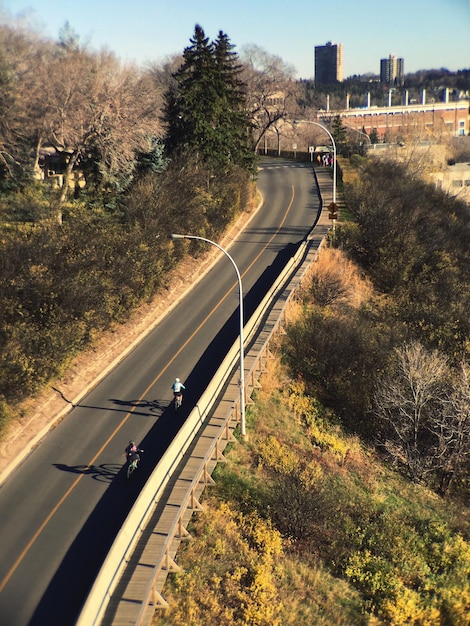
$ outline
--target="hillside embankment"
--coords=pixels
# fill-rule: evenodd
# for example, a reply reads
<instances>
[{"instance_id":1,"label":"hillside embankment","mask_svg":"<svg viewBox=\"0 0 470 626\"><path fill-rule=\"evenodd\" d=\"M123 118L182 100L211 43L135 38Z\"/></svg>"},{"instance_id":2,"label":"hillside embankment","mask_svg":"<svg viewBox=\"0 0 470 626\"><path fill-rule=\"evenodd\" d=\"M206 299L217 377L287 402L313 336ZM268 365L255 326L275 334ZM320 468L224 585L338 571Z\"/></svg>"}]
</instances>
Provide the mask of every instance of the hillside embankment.
<instances>
[{"instance_id":1,"label":"hillside embankment","mask_svg":"<svg viewBox=\"0 0 470 626\"><path fill-rule=\"evenodd\" d=\"M470 573L469 509L455 500L442 498L423 484L411 481L398 463L393 463L383 450L347 429L334 411L322 403L299 359L292 363L293 348L307 352L311 344L305 331L322 334L321 319L312 301L322 295L330 302L322 306L329 336L335 333L340 341L336 346L339 359L347 359L348 324L355 328L356 314L372 305L377 295L368 276L339 249L323 248L299 299L290 303L286 316L285 335L279 336L246 413L249 437L229 445L212 476L216 482L205 489L201 511L194 515L188 528L193 541L182 542L176 560L180 569L168 577L162 593L169 606L155 612L153 626L245 626L249 624L260 626L348 626L415 625L440 624L467 626L470 607ZM367 334L373 333L369 321Z\"/></svg>"}]
</instances>

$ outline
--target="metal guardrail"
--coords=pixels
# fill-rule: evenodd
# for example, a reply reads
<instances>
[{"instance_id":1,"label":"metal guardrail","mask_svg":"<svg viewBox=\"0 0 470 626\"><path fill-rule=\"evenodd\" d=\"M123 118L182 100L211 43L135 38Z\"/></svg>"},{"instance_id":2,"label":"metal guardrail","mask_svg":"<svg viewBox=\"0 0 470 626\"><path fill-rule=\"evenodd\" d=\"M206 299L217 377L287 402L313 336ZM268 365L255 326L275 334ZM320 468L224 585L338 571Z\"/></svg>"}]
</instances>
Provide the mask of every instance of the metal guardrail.
<instances>
[{"instance_id":1,"label":"metal guardrail","mask_svg":"<svg viewBox=\"0 0 470 626\"><path fill-rule=\"evenodd\" d=\"M207 417L236 368L239 353L238 343L235 342L209 385L201 397L180 431L167 450L139 496L115 541L101 569L75 626L88 626L100 624L112 593L131 553L170 478L194 439L201 430ZM249 398L263 369L263 363L268 357L270 344L284 323L286 309L322 244L329 227L324 225L317 237L318 246L314 248L312 234L302 243L296 254L286 266L245 327L245 344L250 345L257 333L262 339L255 342L256 356L244 380ZM178 568L170 554L176 541L180 542L188 534L184 526L184 518L187 513L201 509L196 492L211 482L209 467L224 459L221 450L233 437L232 432L239 420L239 398L235 398L200 465L175 515L174 520L166 537L160 560L155 563L143 596L139 612L133 624L140 626L145 623L149 608L167 605L156 586L157 579ZM269 309L274 318L267 324ZM317 221L322 211L321 203ZM278 304L277 309L273 304L273 300Z\"/></svg>"}]
</instances>

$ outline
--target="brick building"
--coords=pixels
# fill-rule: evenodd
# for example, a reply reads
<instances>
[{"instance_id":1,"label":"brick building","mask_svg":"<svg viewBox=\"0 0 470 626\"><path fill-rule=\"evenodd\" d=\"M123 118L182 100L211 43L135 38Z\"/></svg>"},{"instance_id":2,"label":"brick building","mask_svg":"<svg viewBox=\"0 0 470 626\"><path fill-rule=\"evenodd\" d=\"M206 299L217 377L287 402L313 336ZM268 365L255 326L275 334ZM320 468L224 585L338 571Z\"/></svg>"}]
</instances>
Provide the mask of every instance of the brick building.
<instances>
[{"instance_id":1,"label":"brick building","mask_svg":"<svg viewBox=\"0 0 470 626\"><path fill-rule=\"evenodd\" d=\"M469 99L452 102L434 102L426 105L424 92L421 104L405 104L401 106L390 106L386 107L368 106L364 108L329 111L321 113L321 119L327 123L339 115L345 125L360 131L364 130L369 135L375 130L380 140L392 140L409 136L425 138L434 137L450 137L467 136L470 131L469 123L470 103Z\"/></svg>"}]
</instances>

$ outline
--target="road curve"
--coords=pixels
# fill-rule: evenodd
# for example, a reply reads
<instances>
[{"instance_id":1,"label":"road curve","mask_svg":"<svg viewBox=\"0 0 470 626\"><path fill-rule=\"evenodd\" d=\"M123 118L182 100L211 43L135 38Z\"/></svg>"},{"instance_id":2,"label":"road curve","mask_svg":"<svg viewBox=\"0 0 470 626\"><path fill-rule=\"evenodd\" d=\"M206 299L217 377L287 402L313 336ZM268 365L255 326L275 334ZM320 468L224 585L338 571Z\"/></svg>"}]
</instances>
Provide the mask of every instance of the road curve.
<instances>
[{"instance_id":1,"label":"road curve","mask_svg":"<svg viewBox=\"0 0 470 626\"><path fill-rule=\"evenodd\" d=\"M12 626L66 626L74 624L90 587L117 533L146 479L181 425L201 391L212 377L226 352L238 336L238 285L235 273L228 259L222 256L220 260L138 346L83 399L10 477L0 490L0 623ZM229 249L242 275L246 320L256 307L277 273L314 224L320 206L312 168L307 164L278 160L261 160L258 185L264 199L263 206ZM135 439L145 451L141 466L132 481L126 481L122 470L123 450L130 439ZM176 416L171 407L171 382L178 375L187 386L184 404Z\"/></svg>"}]
</instances>

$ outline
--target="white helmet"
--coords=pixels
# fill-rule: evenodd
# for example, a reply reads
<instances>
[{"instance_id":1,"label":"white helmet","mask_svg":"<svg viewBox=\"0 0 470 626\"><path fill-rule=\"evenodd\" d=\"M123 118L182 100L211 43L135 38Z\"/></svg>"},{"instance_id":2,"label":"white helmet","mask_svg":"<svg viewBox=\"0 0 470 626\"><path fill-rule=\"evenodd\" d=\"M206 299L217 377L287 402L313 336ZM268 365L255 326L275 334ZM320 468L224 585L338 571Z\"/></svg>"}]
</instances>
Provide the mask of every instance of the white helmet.
<instances>
[{"instance_id":1,"label":"white helmet","mask_svg":"<svg viewBox=\"0 0 470 626\"><path fill-rule=\"evenodd\" d=\"M177 378L176 377L175 382L180 382L180 380L181 379Z\"/></svg>"}]
</instances>

